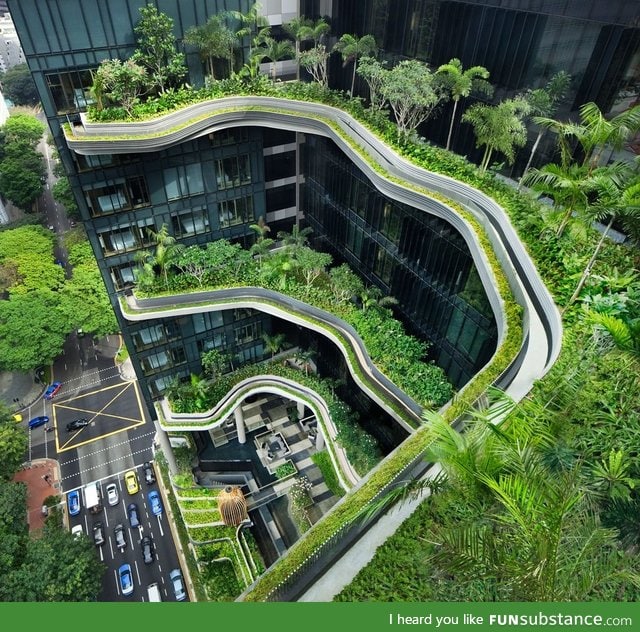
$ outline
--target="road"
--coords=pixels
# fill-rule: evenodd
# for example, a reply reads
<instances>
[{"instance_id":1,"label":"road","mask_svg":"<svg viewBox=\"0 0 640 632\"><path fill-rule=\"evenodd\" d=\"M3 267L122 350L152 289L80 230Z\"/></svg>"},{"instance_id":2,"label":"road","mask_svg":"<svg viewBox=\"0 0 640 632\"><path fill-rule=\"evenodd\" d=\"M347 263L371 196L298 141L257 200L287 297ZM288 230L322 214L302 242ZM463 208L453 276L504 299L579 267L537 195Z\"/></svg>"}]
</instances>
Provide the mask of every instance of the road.
<instances>
[{"instance_id":1,"label":"road","mask_svg":"<svg viewBox=\"0 0 640 632\"><path fill-rule=\"evenodd\" d=\"M90 513L85 506L84 497L81 490L82 506L80 514L71 518L71 527L80 524L84 534L93 539L94 525L101 522L105 539L104 545L96 546L98 554L107 567L99 600L104 601L136 600L148 601L147 586L157 582L163 601L175 601L175 596L169 578L169 572L180 567L165 513L155 516L151 511L148 500L148 493L152 490L157 490L157 484L145 485L141 468L136 468L141 485L141 490L132 495L127 492L123 479L124 472L108 477L100 481L104 503L103 509L95 514ZM118 568L126 562L131 565L134 587L133 595L122 596L118 576ZM153 563L144 564L140 542L143 536L150 536L153 542L154 554ZM118 493L118 503L110 507L106 501L106 486L111 483L115 483ZM127 508L131 503L135 503L140 522L140 528L131 527L127 512ZM116 546L114 532L116 525L123 525L125 533L126 545L122 550Z\"/></svg>"}]
</instances>

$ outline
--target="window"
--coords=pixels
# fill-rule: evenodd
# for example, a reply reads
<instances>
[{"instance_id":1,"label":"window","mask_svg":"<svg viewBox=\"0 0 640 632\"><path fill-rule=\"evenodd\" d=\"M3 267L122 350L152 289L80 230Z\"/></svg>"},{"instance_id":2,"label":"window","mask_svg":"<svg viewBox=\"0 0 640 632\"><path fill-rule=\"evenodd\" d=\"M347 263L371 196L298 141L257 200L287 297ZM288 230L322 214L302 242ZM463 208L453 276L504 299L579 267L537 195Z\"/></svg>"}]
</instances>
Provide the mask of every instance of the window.
<instances>
[{"instance_id":1,"label":"window","mask_svg":"<svg viewBox=\"0 0 640 632\"><path fill-rule=\"evenodd\" d=\"M138 220L135 224L122 227L97 229L98 239L101 245L103 252L106 256L120 253L139 248L150 243L149 230L156 229L152 218Z\"/></svg>"},{"instance_id":2,"label":"window","mask_svg":"<svg viewBox=\"0 0 640 632\"><path fill-rule=\"evenodd\" d=\"M176 237L185 237L197 234L205 233L209 231L209 221L208 214L204 208L199 210L187 211L180 213L175 213L171 215L172 221L173 231Z\"/></svg>"},{"instance_id":3,"label":"window","mask_svg":"<svg viewBox=\"0 0 640 632\"><path fill-rule=\"evenodd\" d=\"M81 110L85 110L88 105L95 103L90 94L90 89L93 83L93 79L91 70L88 69L84 70L46 74L47 85L51 93L58 114Z\"/></svg>"},{"instance_id":4,"label":"window","mask_svg":"<svg viewBox=\"0 0 640 632\"><path fill-rule=\"evenodd\" d=\"M116 290L120 290L134 285L135 280L134 275L134 266L130 264L124 264L119 266L114 266L109 268L111 278Z\"/></svg>"},{"instance_id":5,"label":"window","mask_svg":"<svg viewBox=\"0 0 640 632\"><path fill-rule=\"evenodd\" d=\"M217 185L220 190L251 183L251 175L250 164L248 155L241 156L233 156L216 161L216 173Z\"/></svg>"},{"instance_id":6,"label":"window","mask_svg":"<svg viewBox=\"0 0 640 632\"><path fill-rule=\"evenodd\" d=\"M185 362L186 360L184 351L182 348L178 348L167 351L161 351L142 358L140 361L144 374L148 375L159 371Z\"/></svg>"},{"instance_id":7,"label":"window","mask_svg":"<svg viewBox=\"0 0 640 632\"><path fill-rule=\"evenodd\" d=\"M254 322L234 330L235 340L236 345L246 344L255 340L260 337L261 323L257 322Z\"/></svg>"},{"instance_id":8,"label":"window","mask_svg":"<svg viewBox=\"0 0 640 632\"><path fill-rule=\"evenodd\" d=\"M141 350L155 345L167 342L164 327L160 324L143 329L133 333L132 337L136 350L140 351Z\"/></svg>"},{"instance_id":9,"label":"window","mask_svg":"<svg viewBox=\"0 0 640 632\"><path fill-rule=\"evenodd\" d=\"M93 216L97 216L149 205L149 197L145 181L142 176L122 178L84 188L86 201Z\"/></svg>"},{"instance_id":10,"label":"window","mask_svg":"<svg viewBox=\"0 0 640 632\"><path fill-rule=\"evenodd\" d=\"M272 189L268 189L265 191L266 201L266 211L267 213L283 209L294 208L296 204L295 185L292 184Z\"/></svg>"},{"instance_id":11,"label":"window","mask_svg":"<svg viewBox=\"0 0 640 632\"><path fill-rule=\"evenodd\" d=\"M248 132L246 128L232 128L213 133L209 135L213 146L218 146L236 144L248 141Z\"/></svg>"},{"instance_id":12,"label":"window","mask_svg":"<svg viewBox=\"0 0 640 632\"><path fill-rule=\"evenodd\" d=\"M267 182L295 176L295 152L290 152L280 153L266 156L264 157L265 175L265 181Z\"/></svg>"},{"instance_id":13,"label":"window","mask_svg":"<svg viewBox=\"0 0 640 632\"><path fill-rule=\"evenodd\" d=\"M223 228L249 222L254 220L252 199L251 196L229 200L219 202L219 215L220 227Z\"/></svg>"},{"instance_id":14,"label":"window","mask_svg":"<svg viewBox=\"0 0 640 632\"><path fill-rule=\"evenodd\" d=\"M200 194L204 192L204 187L201 164L190 164L190 165L168 168L163 171L167 199L171 200L192 195Z\"/></svg>"}]
</instances>

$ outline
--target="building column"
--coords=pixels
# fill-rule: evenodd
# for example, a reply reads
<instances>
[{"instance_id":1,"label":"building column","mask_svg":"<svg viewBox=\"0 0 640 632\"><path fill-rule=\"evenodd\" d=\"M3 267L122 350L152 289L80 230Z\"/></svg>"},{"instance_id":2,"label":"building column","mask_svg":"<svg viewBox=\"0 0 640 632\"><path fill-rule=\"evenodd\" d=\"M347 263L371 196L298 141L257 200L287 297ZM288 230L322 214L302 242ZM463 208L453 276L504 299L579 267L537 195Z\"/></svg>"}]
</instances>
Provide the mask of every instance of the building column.
<instances>
[{"instance_id":1,"label":"building column","mask_svg":"<svg viewBox=\"0 0 640 632\"><path fill-rule=\"evenodd\" d=\"M156 432L156 437L159 444L160 444L160 448L167 462L169 473L173 476L178 475L178 469L174 454L167 434L161 427L157 418L154 418L154 424Z\"/></svg>"},{"instance_id":2,"label":"building column","mask_svg":"<svg viewBox=\"0 0 640 632\"><path fill-rule=\"evenodd\" d=\"M236 424L236 429L239 443L243 445L246 441L246 436L244 420L243 413L241 405L238 405L234 411L234 415Z\"/></svg>"},{"instance_id":3,"label":"building column","mask_svg":"<svg viewBox=\"0 0 640 632\"><path fill-rule=\"evenodd\" d=\"M315 444L315 446L318 451L320 451L324 449L325 442L324 441L324 437L318 426L316 439Z\"/></svg>"},{"instance_id":4,"label":"building column","mask_svg":"<svg viewBox=\"0 0 640 632\"><path fill-rule=\"evenodd\" d=\"M300 401L296 401L297 409L299 418L301 421L304 417L305 413L305 407L304 403Z\"/></svg>"}]
</instances>

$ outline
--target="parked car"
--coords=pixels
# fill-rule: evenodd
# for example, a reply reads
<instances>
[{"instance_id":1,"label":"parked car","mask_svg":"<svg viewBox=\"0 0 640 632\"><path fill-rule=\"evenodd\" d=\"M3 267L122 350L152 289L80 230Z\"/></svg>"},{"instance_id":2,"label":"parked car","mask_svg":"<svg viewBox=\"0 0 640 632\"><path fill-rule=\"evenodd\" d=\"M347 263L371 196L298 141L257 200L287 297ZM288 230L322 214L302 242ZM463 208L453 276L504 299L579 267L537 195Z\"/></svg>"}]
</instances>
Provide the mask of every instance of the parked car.
<instances>
[{"instance_id":1,"label":"parked car","mask_svg":"<svg viewBox=\"0 0 640 632\"><path fill-rule=\"evenodd\" d=\"M66 427L67 431L71 431L78 430L85 427L89 424L89 420L85 418L78 418L67 424Z\"/></svg>"},{"instance_id":2,"label":"parked car","mask_svg":"<svg viewBox=\"0 0 640 632\"><path fill-rule=\"evenodd\" d=\"M138 506L134 503L130 503L127 508L127 513L131 528L139 527L140 526Z\"/></svg>"},{"instance_id":3,"label":"parked car","mask_svg":"<svg viewBox=\"0 0 640 632\"><path fill-rule=\"evenodd\" d=\"M129 494L132 495L137 494L140 488L136 471L132 470L125 473L124 478L126 487Z\"/></svg>"},{"instance_id":4,"label":"parked car","mask_svg":"<svg viewBox=\"0 0 640 632\"><path fill-rule=\"evenodd\" d=\"M47 416L39 416L33 418L28 422L28 426L30 429L35 428L48 423L49 421L49 417Z\"/></svg>"},{"instance_id":5,"label":"parked car","mask_svg":"<svg viewBox=\"0 0 640 632\"><path fill-rule=\"evenodd\" d=\"M83 534L84 533L83 528L81 524L79 524L72 527L71 532L75 539L79 539Z\"/></svg>"},{"instance_id":6,"label":"parked car","mask_svg":"<svg viewBox=\"0 0 640 632\"><path fill-rule=\"evenodd\" d=\"M170 581L175 595L176 601L184 601L186 598L186 593L182 575L180 569L173 569L169 574Z\"/></svg>"},{"instance_id":7,"label":"parked car","mask_svg":"<svg viewBox=\"0 0 640 632\"><path fill-rule=\"evenodd\" d=\"M146 484L149 485L154 484L156 481L155 473L153 467L148 461L143 464L143 470Z\"/></svg>"},{"instance_id":8,"label":"parked car","mask_svg":"<svg viewBox=\"0 0 640 632\"><path fill-rule=\"evenodd\" d=\"M44 394L44 399L50 400L58 393L62 386L62 383L57 381L49 385L46 390Z\"/></svg>"},{"instance_id":9,"label":"parked car","mask_svg":"<svg viewBox=\"0 0 640 632\"><path fill-rule=\"evenodd\" d=\"M115 483L111 483L106 486L106 494L108 503L110 506L114 506L118 504L119 500L119 496L117 487Z\"/></svg>"},{"instance_id":10,"label":"parked car","mask_svg":"<svg viewBox=\"0 0 640 632\"><path fill-rule=\"evenodd\" d=\"M163 510L162 503L160 499L159 494L156 490L153 490L148 493L148 499L152 513L157 516L162 514Z\"/></svg>"},{"instance_id":11,"label":"parked car","mask_svg":"<svg viewBox=\"0 0 640 632\"><path fill-rule=\"evenodd\" d=\"M114 529L114 535L115 539L116 547L122 551L126 548L127 542L124 528L122 524L117 524Z\"/></svg>"},{"instance_id":12,"label":"parked car","mask_svg":"<svg viewBox=\"0 0 640 632\"><path fill-rule=\"evenodd\" d=\"M96 546L101 546L105 543L104 530L102 522L98 521L98 522L94 523L92 528L93 532L93 536L94 542Z\"/></svg>"},{"instance_id":13,"label":"parked car","mask_svg":"<svg viewBox=\"0 0 640 632\"><path fill-rule=\"evenodd\" d=\"M141 548L144 564L151 564L154 560L154 548L152 538L149 536L144 536L141 541Z\"/></svg>"},{"instance_id":14,"label":"parked car","mask_svg":"<svg viewBox=\"0 0 640 632\"><path fill-rule=\"evenodd\" d=\"M131 566L128 564L124 564L119 567L118 573L120 586L123 595L127 596L132 594L134 590L133 578L131 570Z\"/></svg>"},{"instance_id":15,"label":"parked car","mask_svg":"<svg viewBox=\"0 0 640 632\"><path fill-rule=\"evenodd\" d=\"M73 490L67 494L67 501L68 505L69 515L74 516L80 513L80 495L78 490Z\"/></svg>"}]
</instances>

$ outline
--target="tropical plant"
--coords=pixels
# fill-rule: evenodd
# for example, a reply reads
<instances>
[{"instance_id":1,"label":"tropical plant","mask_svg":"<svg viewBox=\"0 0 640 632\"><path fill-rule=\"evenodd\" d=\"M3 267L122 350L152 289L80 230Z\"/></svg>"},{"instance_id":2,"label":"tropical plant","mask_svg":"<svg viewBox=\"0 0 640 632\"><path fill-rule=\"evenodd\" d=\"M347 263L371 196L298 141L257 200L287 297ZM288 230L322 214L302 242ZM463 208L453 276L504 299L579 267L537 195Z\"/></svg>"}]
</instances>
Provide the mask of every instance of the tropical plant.
<instances>
[{"instance_id":1,"label":"tropical plant","mask_svg":"<svg viewBox=\"0 0 640 632\"><path fill-rule=\"evenodd\" d=\"M619 221L628 226L633 226L636 233L640 222L640 180L635 169L631 169L626 163L615 163L609 166L597 168L592 172L593 188L596 194L596 200L587 206L589 221L600 221L609 219L587 263L575 289L567 304L571 305L579 296L590 274L606 238L615 220Z\"/></svg>"},{"instance_id":2,"label":"tropical plant","mask_svg":"<svg viewBox=\"0 0 640 632\"><path fill-rule=\"evenodd\" d=\"M269 34L270 28L269 21L265 16L261 14L262 5L256 1L245 14L239 11L229 11L225 14L240 22L241 28L235 32L235 36L241 39L247 37L249 38L249 60L254 59L253 50L254 46L264 37Z\"/></svg>"},{"instance_id":3,"label":"tropical plant","mask_svg":"<svg viewBox=\"0 0 640 632\"><path fill-rule=\"evenodd\" d=\"M538 169L531 169L521 178L520 183L531 188L536 191L550 195L553 199L556 207L564 209L561 220L557 228L556 235L561 237L570 219L575 212L582 212L587 207L589 194L593 187L593 181L589 176L587 168L576 164L560 165L550 163Z\"/></svg>"},{"instance_id":4,"label":"tropical plant","mask_svg":"<svg viewBox=\"0 0 640 632\"><path fill-rule=\"evenodd\" d=\"M554 74L544 88L539 88L527 91L524 95L530 106L530 115L533 117L544 117L548 119L555 113L559 104L565 97L571 81L571 76L564 71L560 71ZM522 183L522 178L526 175L530 168L535 154L547 128L543 126L539 126L539 130L531 150L528 161L519 182Z\"/></svg>"},{"instance_id":5,"label":"tropical plant","mask_svg":"<svg viewBox=\"0 0 640 632\"><path fill-rule=\"evenodd\" d=\"M382 290L375 286L370 286L363 289L359 297L363 311L374 308L384 308L398 303L397 299L391 296L383 296Z\"/></svg>"},{"instance_id":6,"label":"tropical plant","mask_svg":"<svg viewBox=\"0 0 640 632\"><path fill-rule=\"evenodd\" d=\"M295 252L299 248L306 246L309 242L308 237L313 232L313 228L307 227L300 229L299 224L294 224L291 233L284 231L278 231L277 237L282 243L286 247L290 250Z\"/></svg>"},{"instance_id":7,"label":"tropical plant","mask_svg":"<svg viewBox=\"0 0 640 632\"><path fill-rule=\"evenodd\" d=\"M290 42L286 41L276 41L273 37L267 36L260 39L260 46L255 49L254 54L258 56L261 62L265 58L270 61L271 77L274 82L276 79L276 61L290 58L295 54Z\"/></svg>"},{"instance_id":8,"label":"tropical plant","mask_svg":"<svg viewBox=\"0 0 640 632\"><path fill-rule=\"evenodd\" d=\"M369 89L369 99L370 107L375 111L383 110L387 100L383 90L384 84L388 71L385 67L385 62L379 62L374 58L367 56L362 56L358 62L357 67L357 73L364 78L368 85Z\"/></svg>"},{"instance_id":9,"label":"tropical plant","mask_svg":"<svg viewBox=\"0 0 640 632\"><path fill-rule=\"evenodd\" d=\"M519 98L505 100L494 106L477 103L471 106L463 115L462 121L469 123L473 126L476 137L476 147L484 146L485 150L480 166L481 171L485 171L489 165L494 151L503 153L509 163L513 162L515 155L515 148L523 146L526 142L526 129L522 119L529 112L530 106L524 99Z\"/></svg>"},{"instance_id":10,"label":"tropical plant","mask_svg":"<svg viewBox=\"0 0 640 632\"><path fill-rule=\"evenodd\" d=\"M229 360L227 354L225 354L216 349L211 349L205 352L201 356L201 362L204 374L210 379L214 379L219 375L223 373L227 366Z\"/></svg>"},{"instance_id":11,"label":"tropical plant","mask_svg":"<svg viewBox=\"0 0 640 632\"><path fill-rule=\"evenodd\" d=\"M636 361L640 362L640 319L637 318L627 319L607 313L601 313L590 310L588 312L588 320L597 327L605 331L610 337L613 343L618 350L632 358Z\"/></svg>"},{"instance_id":12,"label":"tropical plant","mask_svg":"<svg viewBox=\"0 0 640 632\"><path fill-rule=\"evenodd\" d=\"M178 256L182 254L185 248L183 244L178 244L173 236L169 235L167 225L163 224L159 231L147 230L149 237L155 244L155 249L153 253L146 251L139 251L136 255L136 259L141 265L143 269L149 271L149 268L155 272L163 276L165 285L168 289L168 269L177 261Z\"/></svg>"},{"instance_id":13,"label":"tropical plant","mask_svg":"<svg viewBox=\"0 0 640 632\"><path fill-rule=\"evenodd\" d=\"M343 62L343 67L353 61L353 71L350 91L350 95L353 99L357 62L360 57L374 55L377 51L377 47L375 39L372 35L365 35L360 38L352 34L344 33L333 47L333 51L340 52Z\"/></svg>"},{"instance_id":14,"label":"tropical plant","mask_svg":"<svg viewBox=\"0 0 640 632\"><path fill-rule=\"evenodd\" d=\"M131 59L148 70L151 81L163 94L170 85L175 84L185 76L187 71L184 54L177 51L173 29L173 20L165 14L158 11L154 5L147 5L140 8L141 19L134 28L137 38L137 47Z\"/></svg>"},{"instance_id":15,"label":"tropical plant","mask_svg":"<svg viewBox=\"0 0 640 632\"><path fill-rule=\"evenodd\" d=\"M426 64L415 60L403 60L383 75L381 90L382 95L389 104L394 114L397 127L398 138L405 137L430 117L445 97L441 82L435 77Z\"/></svg>"},{"instance_id":16,"label":"tropical plant","mask_svg":"<svg viewBox=\"0 0 640 632\"><path fill-rule=\"evenodd\" d=\"M262 338L265 344L265 350L270 353L272 358L281 350L286 339L286 335L282 333L276 334L270 334L263 331Z\"/></svg>"},{"instance_id":17,"label":"tropical plant","mask_svg":"<svg viewBox=\"0 0 640 632\"><path fill-rule=\"evenodd\" d=\"M237 41L235 35L226 24L223 16L219 14L211 17L205 24L192 27L186 32L184 40L186 43L197 47L200 52L202 60L207 63L209 77L215 79L214 64L214 59L225 59L229 64L231 73L231 65L234 55L234 46Z\"/></svg>"},{"instance_id":18,"label":"tropical plant","mask_svg":"<svg viewBox=\"0 0 640 632\"><path fill-rule=\"evenodd\" d=\"M474 66L467 69L463 70L462 62L457 58L453 58L447 63L442 65L438 68L437 73L445 77L446 87L449 92L454 103L450 123L446 146L446 150L450 149L451 140L458 103L462 97L467 97L473 92L480 92L489 96L493 95L493 87L487 80L489 77L489 71L482 66Z\"/></svg>"},{"instance_id":19,"label":"tropical plant","mask_svg":"<svg viewBox=\"0 0 640 632\"><path fill-rule=\"evenodd\" d=\"M118 59L107 59L101 63L94 75L94 86L101 86L100 91L110 99L122 106L129 117L133 117L133 107L138 103L141 96L148 86L148 78L145 68L137 63L134 59L129 59L124 62Z\"/></svg>"}]
</instances>

